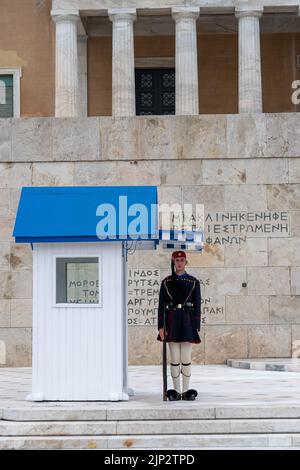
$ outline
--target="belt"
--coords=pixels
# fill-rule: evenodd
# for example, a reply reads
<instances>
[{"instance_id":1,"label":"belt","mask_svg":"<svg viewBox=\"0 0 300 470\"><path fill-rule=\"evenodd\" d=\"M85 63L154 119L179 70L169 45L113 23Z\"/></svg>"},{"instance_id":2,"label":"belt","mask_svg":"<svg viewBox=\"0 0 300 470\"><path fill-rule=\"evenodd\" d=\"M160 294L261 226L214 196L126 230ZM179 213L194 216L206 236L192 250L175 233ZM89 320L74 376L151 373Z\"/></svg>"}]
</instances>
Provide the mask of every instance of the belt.
<instances>
[{"instance_id":1,"label":"belt","mask_svg":"<svg viewBox=\"0 0 300 470\"><path fill-rule=\"evenodd\" d=\"M191 307L195 305L191 302L186 302L186 304L177 304L175 305L171 303L172 304L169 304L170 307L179 308L177 309L182 309L185 305L189 307Z\"/></svg>"}]
</instances>

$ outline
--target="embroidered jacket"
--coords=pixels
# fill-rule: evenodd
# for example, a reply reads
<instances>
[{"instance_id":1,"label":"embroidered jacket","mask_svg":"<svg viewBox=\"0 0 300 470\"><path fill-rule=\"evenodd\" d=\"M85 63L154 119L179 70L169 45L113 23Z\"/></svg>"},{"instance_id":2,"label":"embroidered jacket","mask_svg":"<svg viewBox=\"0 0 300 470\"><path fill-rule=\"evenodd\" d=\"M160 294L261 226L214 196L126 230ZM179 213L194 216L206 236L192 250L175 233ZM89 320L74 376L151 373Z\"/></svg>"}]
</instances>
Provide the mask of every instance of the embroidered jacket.
<instances>
[{"instance_id":1,"label":"embroidered jacket","mask_svg":"<svg viewBox=\"0 0 300 470\"><path fill-rule=\"evenodd\" d=\"M201 325L201 294L200 283L197 278L186 273L181 275L175 274L175 283L172 282L172 276L170 275L163 279L160 289L159 295L158 318L158 329L163 328L163 321L164 303L169 306L181 304L185 310L189 308L193 317L195 325L198 331L200 331ZM193 306L188 305L192 302Z\"/></svg>"}]
</instances>

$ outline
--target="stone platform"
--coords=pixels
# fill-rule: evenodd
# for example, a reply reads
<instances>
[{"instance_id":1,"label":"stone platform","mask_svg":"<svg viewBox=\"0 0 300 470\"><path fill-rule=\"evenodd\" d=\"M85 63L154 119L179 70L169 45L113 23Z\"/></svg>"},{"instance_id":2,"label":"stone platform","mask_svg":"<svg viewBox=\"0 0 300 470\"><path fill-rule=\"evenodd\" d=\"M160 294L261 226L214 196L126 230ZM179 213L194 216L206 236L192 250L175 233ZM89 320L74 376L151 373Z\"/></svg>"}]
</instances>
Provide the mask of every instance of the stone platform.
<instances>
[{"instance_id":1,"label":"stone platform","mask_svg":"<svg viewBox=\"0 0 300 470\"><path fill-rule=\"evenodd\" d=\"M136 394L127 402L52 402L34 403L25 401L25 397L30 390L31 372L30 368L0 369L0 449L73 449L211 449L245 448L258 449L300 449L300 387L299 374L295 372L259 371L230 368L225 365L209 366L199 366L193 365L191 386L200 392L195 402L162 402L162 385L161 366L129 366L129 382Z\"/></svg>"},{"instance_id":2,"label":"stone platform","mask_svg":"<svg viewBox=\"0 0 300 470\"><path fill-rule=\"evenodd\" d=\"M228 359L226 364L230 367L243 369L260 370L270 371L293 372L300 372L300 360L291 358L280 358L282 359L275 358L271 358L265 359Z\"/></svg>"}]
</instances>

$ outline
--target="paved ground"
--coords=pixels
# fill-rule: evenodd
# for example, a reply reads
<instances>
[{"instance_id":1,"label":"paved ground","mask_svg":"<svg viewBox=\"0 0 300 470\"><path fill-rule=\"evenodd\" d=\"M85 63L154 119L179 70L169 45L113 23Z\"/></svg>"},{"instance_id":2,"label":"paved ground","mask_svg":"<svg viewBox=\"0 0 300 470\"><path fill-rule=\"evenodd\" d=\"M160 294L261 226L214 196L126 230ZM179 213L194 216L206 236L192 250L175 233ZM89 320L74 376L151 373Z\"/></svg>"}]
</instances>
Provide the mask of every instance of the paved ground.
<instances>
[{"instance_id":1,"label":"paved ground","mask_svg":"<svg viewBox=\"0 0 300 470\"><path fill-rule=\"evenodd\" d=\"M191 388L197 389L199 394L195 402L188 402L190 406L255 405L288 405L295 404L300 405L300 377L298 372L289 372L246 370L232 368L225 365L209 365L199 366L193 365L192 372ZM110 404L114 407L127 407L160 406L165 404L161 399L162 381L161 366L129 366L129 386L134 389L135 395L131 397L129 402L97 402L108 409ZM30 390L31 384L31 368L11 368L9 369L0 369L0 409L15 406L35 407L44 405L41 403L35 403L24 401ZM186 406L187 402L178 402L175 404ZM48 402L47 405L59 406L58 402L52 404ZM69 402L69 406L76 406L76 402ZM168 387L171 388L170 376L168 382Z\"/></svg>"},{"instance_id":2,"label":"paved ground","mask_svg":"<svg viewBox=\"0 0 300 470\"><path fill-rule=\"evenodd\" d=\"M192 366L191 388L197 388L199 395L194 402L185 401L169 402L162 401L162 366L129 366L129 385L136 393L129 401L117 402L48 402L34 403L24 400L31 389L31 368L0 369L0 449L57 449L66 448L87 449L92 448L125 449L204 449L208 448L243 449L300 449L300 372L287 372L231 368L225 365L209 366ZM169 376L169 388L171 384Z\"/></svg>"}]
</instances>

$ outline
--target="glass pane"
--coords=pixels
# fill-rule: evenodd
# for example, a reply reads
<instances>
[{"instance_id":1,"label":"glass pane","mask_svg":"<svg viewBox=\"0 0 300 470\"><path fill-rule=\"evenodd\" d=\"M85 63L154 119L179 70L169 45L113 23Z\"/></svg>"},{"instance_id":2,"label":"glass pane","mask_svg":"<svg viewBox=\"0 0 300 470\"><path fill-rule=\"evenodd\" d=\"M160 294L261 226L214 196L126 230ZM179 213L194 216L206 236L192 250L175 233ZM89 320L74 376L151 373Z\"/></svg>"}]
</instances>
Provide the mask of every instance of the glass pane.
<instances>
[{"instance_id":1,"label":"glass pane","mask_svg":"<svg viewBox=\"0 0 300 470\"><path fill-rule=\"evenodd\" d=\"M13 93L13 75L4 75L0 74L0 118L11 117L13 117L13 98L14 100Z\"/></svg>"},{"instance_id":2,"label":"glass pane","mask_svg":"<svg viewBox=\"0 0 300 470\"><path fill-rule=\"evenodd\" d=\"M56 303L71 303L82 304L99 303L99 258L56 258Z\"/></svg>"}]
</instances>

